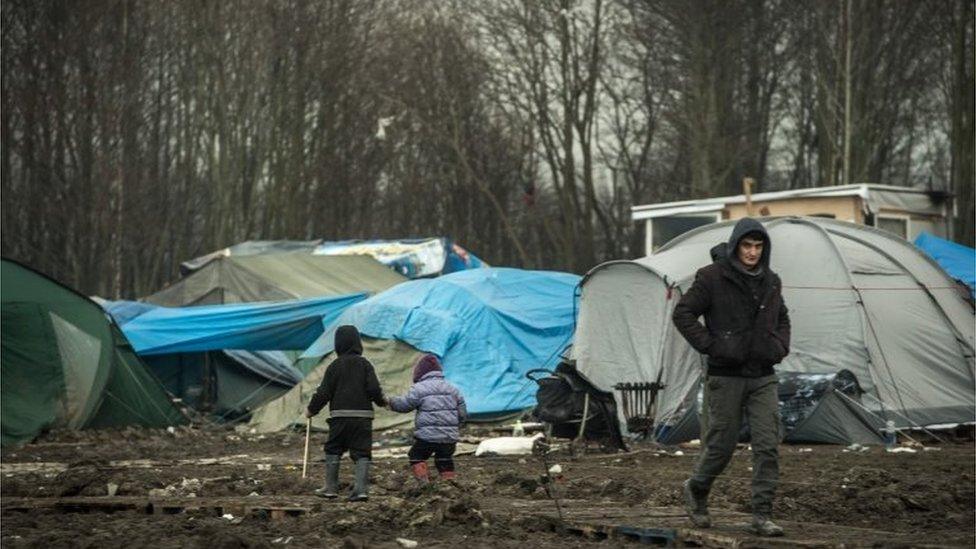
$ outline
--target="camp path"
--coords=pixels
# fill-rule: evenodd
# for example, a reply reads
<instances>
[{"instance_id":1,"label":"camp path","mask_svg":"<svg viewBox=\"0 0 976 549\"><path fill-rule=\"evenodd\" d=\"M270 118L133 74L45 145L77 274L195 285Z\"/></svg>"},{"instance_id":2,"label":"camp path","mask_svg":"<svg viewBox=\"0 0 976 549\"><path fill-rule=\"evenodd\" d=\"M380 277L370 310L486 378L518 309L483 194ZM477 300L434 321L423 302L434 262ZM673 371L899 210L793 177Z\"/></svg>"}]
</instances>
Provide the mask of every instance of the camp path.
<instances>
[{"instance_id":1,"label":"camp path","mask_svg":"<svg viewBox=\"0 0 976 549\"><path fill-rule=\"evenodd\" d=\"M744 448L737 453L725 479L717 481L711 504L718 524L710 531L691 531L679 510L679 488L698 449L637 446L628 454L551 455L564 471L555 486L566 521L562 523L539 478L543 467L534 457L458 457L459 486L440 484L426 491L413 490L404 459L376 459L370 503L328 502L309 496L322 477L321 434L314 435L309 480L301 479L302 432L285 432L268 435L186 429L170 431L132 430L53 433L26 447L5 452L0 466L3 531L0 540L3 547L125 547L150 545L161 547L399 547L396 537L418 541L421 547L605 547L621 545L657 527L676 534L675 543L726 546L736 544L826 546L849 544L968 546L974 545L974 450L971 442L940 445L935 450L889 454L876 447L864 452L844 452L841 446L781 446L782 476L776 515L788 529L788 539L776 542L749 537L741 528L748 514L749 454ZM348 491L352 466L344 461L341 489ZM381 442L402 441L402 434L379 438ZM635 531L612 530L613 526L635 526Z\"/></svg>"}]
</instances>

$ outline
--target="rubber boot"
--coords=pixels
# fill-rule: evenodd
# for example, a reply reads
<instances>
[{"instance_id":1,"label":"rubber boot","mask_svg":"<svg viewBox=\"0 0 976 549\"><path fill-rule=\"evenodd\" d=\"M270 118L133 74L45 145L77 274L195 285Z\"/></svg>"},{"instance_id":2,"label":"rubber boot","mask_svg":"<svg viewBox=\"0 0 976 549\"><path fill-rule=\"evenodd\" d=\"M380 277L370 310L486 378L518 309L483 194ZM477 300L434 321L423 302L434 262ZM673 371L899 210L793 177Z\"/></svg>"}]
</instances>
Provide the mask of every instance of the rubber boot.
<instances>
[{"instance_id":1,"label":"rubber boot","mask_svg":"<svg viewBox=\"0 0 976 549\"><path fill-rule=\"evenodd\" d=\"M684 507L693 525L699 528L711 528L711 520L707 507L707 497L694 491L690 480L686 480L683 484L682 491L684 502Z\"/></svg>"},{"instance_id":2,"label":"rubber boot","mask_svg":"<svg viewBox=\"0 0 976 549\"><path fill-rule=\"evenodd\" d=\"M338 485L340 461L340 456L327 454L325 457L325 483L323 487L314 491L315 495L329 499L334 499L338 497L337 489Z\"/></svg>"},{"instance_id":3,"label":"rubber boot","mask_svg":"<svg viewBox=\"0 0 976 549\"><path fill-rule=\"evenodd\" d=\"M423 486L427 485L429 482L429 473L428 464L425 462L417 462L412 465L412 471L418 485Z\"/></svg>"},{"instance_id":4,"label":"rubber boot","mask_svg":"<svg viewBox=\"0 0 976 549\"><path fill-rule=\"evenodd\" d=\"M443 480L448 481L452 481L456 479L456 475L455 471L442 471L440 474L440 478Z\"/></svg>"},{"instance_id":5,"label":"rubber boot","mask_svg":"<svg viewBox=\"0 0 976 549\"><path fill-rule=\"evenodd\" d=\"M364 501L368 500L368 490L370 463L370 459L366 458L361 458L355 461L355 482L353 492L349 497L348 501L353 502Z\"/></svg>"}]
</instances>

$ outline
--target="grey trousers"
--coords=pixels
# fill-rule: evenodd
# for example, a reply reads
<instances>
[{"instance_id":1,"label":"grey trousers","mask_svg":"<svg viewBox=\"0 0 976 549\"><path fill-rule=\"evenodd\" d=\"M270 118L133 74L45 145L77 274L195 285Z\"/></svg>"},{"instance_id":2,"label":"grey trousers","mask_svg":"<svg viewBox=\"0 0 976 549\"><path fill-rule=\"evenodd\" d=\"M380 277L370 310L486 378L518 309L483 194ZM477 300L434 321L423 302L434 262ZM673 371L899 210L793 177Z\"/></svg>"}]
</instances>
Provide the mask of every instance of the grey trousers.
<instances>
[{"instance_id":1,"label":"grey trousers","mask_svg":"<svg viewBox=\"0 0 976 549\"><path fill-rule=\"evenodd\" d=\"M750 425L753 465L751 506L754 514L770 515L779 473L778 462L779 420L777 386L778 380L776 375L757 378L707 376L705 380L704 405L707 418L703 421L702 448L691 481L691 489L699 495L707 495L716 477L722 473L732 458L736 447L744 412Z\"/></svg>"}]
</instances>

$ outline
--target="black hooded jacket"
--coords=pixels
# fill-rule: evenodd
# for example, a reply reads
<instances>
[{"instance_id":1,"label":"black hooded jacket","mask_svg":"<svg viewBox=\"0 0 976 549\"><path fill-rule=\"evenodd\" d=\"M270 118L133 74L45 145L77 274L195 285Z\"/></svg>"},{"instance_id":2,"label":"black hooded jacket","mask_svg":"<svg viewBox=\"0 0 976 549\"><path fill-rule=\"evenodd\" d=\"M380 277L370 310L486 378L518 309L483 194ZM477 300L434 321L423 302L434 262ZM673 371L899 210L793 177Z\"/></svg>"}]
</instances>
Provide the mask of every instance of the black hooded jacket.
<instances>
[{"instance_id":1,"label":"black hooded jacket","mask_svg":"<svg viewBox=\"0 0 976 549\"><path fill-rule=\"evenodd\" d=\"M372 402L381 407L386 401L373 366L368 360L361 356L363 350L359 332L354 326L345 325L338 328L335 335L335 350L337 357L328 366L322 381L309 403L308 410L313 415L318 413L328 403L330 407L330 417L348 417L373 418Z\"/></svg>"},{"instance_id":2,"label":"black hooded jacket","mask_svg":"<svg viewBox=\"0 0 976 549\"><path fill-rule=\"evenodd\" d=\"M708 356L708 375L755 377L774 374L773 366L788 355L790 340L790 323L787 308L782 298L780 278L769 267L772 246L768 234L762 224L752 218L744 218L737 223L728 242L717 245L711 251L713 263L698 270L693 284L681 298L673 313L673 322L679 331L697 351ZM740 240L746 235L755 232L760 233L765 241L758 274L747 274L738 262L736 251ZM697 319L704 315L704 327Z\"/></svg>"}]
</instances>

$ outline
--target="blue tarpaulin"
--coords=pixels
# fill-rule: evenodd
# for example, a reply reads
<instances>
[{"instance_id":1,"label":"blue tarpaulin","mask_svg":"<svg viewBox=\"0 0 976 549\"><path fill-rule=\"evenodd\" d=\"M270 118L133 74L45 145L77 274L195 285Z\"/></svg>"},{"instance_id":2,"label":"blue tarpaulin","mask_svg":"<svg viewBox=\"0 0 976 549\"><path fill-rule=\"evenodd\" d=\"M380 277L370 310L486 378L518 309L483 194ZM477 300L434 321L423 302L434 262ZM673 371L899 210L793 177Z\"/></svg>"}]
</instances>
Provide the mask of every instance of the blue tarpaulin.
<instances>
[{"instance_id":1,"label":"blue tarpaulin","mask_svg":"<svg viewBox=\"0 0 976 549\"><path fill-rule=\"evenodd\" d=\"M457 272L434 279L420 279L400 284L351 307L303 354L307 357L323 356L332 350L335 327L344 324L353 324L366 336L381 339L399 339L420 350L438 355L443 361L446 377L462 391L471 414L491 414L520 410L535 405L536 385L523 375L533 368L554 367L562 350L570 343L574 329L574 293L580 277L565 273L499 268L487 268Z\"/></svg>"},{"instance_id":2,"label":"blue tarpaulin","mask_svg":"<svg viewBox=\"0 0 976 549\"><path fill-rule=\"evenodd\" d=\"M924 232L916 237L914 244L932 258L951 276L962 281L969 286L971 292L976 291L976 249L967 247L935 236Z\"/></svg>"},{"instance_id":3,"label":"blue tarpaulin","mask_svg":"<svg viewBox=\"0 0 976 549\"><path fill-rule=\"evenodd\" d=\"M198 352L230 349L255 351L260 350L294 350L305 349L321 335L325 327L337 319L342 312L352 305L367 298L365 293L270 303L256 303L172 308L155 307L129 319L120 326L136 352L143 355ZM117 307L113 303L108 310ZM121 312L129 312L130 306Z\"/></svg>"}]
</instances>

